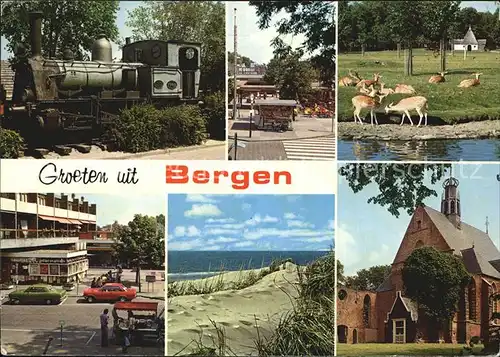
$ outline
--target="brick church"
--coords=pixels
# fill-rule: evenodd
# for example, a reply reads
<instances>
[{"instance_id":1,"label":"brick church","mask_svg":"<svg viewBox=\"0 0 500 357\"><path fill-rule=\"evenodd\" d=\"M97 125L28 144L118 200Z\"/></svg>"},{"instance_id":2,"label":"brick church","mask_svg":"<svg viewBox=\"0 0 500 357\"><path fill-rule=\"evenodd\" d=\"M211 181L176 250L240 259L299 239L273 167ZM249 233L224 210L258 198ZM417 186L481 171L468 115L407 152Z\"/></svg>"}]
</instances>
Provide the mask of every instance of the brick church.
<instances>
[{"instance_id":1,"label":"brick church","mask_svg":"<svg viewBox=\"0 0 500 357\"><path fill-rule=\"evenodd\" d=\"M440 341L450 343L463 343L478 335L482 339L487 338L491 314L496 308L497 303L490 300L489 296L500 288L500 253L487 233L467 224L461 220L461 205L457 179L450 177L443 184L444 189L440 211L424 206L417 207L414 212L392 265L390 274L375 292L354 290L339 286L337 290L337 334L339 343L362 343L375 342L398 343L431 342ZM419 310L415 302L405 297L401 272L405 261L413 250L425 246L431 246L441 251L457 255L462 258L465 266L472 277L469 285L463 292L459 302L458 311L450 323L438 328L427 323L426 318Z\"/></svg>"}]
</instances>

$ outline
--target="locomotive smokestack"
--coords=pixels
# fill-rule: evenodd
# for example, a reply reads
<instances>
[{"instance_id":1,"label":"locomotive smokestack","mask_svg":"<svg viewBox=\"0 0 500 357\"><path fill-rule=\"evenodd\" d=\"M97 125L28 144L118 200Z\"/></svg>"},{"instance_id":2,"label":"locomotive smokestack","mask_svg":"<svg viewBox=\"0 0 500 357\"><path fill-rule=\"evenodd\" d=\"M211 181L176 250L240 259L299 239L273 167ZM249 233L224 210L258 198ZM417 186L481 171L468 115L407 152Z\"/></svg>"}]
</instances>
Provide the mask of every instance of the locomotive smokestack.
<instances>
[{"instance_id":1,"label":"locomotive smokestack","mask_svg":"<svg viewBox=\"0 0 500 357\"><path fill-rule=\"evenodd\" d=\"M30 35L31 47L32 57L40 57L42 54L41 41L42 43L41 23L43 12L36 11L29 13L30 23Z\"/></svg>"},{"instance_id":2,"label":"locomotive smokestack","mask_svg":"<svg viewBox=\"0 0 500 357\"><path fill-rule=\"evenodd\" d=\"M125 40L125 42L127 45L131 43L131 38L130 37L126 37Z\"/></svg>"}]
</instances>

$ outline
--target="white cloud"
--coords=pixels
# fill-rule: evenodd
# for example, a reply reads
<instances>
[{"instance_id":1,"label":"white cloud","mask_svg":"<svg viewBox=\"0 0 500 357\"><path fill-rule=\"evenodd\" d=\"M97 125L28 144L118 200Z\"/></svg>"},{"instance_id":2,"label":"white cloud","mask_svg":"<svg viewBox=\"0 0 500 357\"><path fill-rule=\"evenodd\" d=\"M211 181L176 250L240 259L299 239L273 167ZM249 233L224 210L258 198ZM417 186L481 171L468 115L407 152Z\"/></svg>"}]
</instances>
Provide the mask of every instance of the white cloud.
<instances>
[{"instance_id":1,"label":"white cloud","mask_svg":"<svg viewBox=\"0 0 500 357\"><path fill-rule=\"evenodd\" d=\"M221 224L234 222L236 221L232 218L222 218L218 219L210 218L206 220L205 223L210 223L210 224L214 223L217 224Z\"/></svg>"},{"instance_id":2,"label":"white cloud","mask_svg":"<svg viewBox=\"0 0 500 357\"><path fill-rule=\"evenodd\" d=\"M233 245L233 247L237 247L239 248L253 246L254 244L254 242L252 241L241 241L243 242L238 242Z\"/></svg>"},{"instance_id":3,"label":"white cloud","mask_svg":"<svg viewBox=\"0 0 500 357\"><path fill-rule=\"evenodd\" d=\"M261 223L275 223L279 221L279 219L275 217L272 217L268 215L262 217L258 214L256 214L250 219L246 221L245 222L246 225L248 225L252 226L257 225Z\"/></svg>"},{"instance_id":4,"label":"white cloud","mask_svg":"<svg viewBox=\"0 0 500 357\"><path fill-rule=\"evenodd\" d=\"M298 216L293 213L289 212L290 213L285 213L284 216L284 218L288 220L292 220L298 218Z\"/></svg>"},{"instance_id":5,"label":"white cloud","mask_svg":"<svg viewBox=\"0 0 500 357\"><path fill-rule=\"evenodd\" d=\"M288 195L286 198L289 203L293 203L297 201L301 198L299 195Z\"/></svg>"},{"instance_id":6,"label":"white cloud","mask_svg":"<svg viewBox=\"0 0 500 357\"><path fill-rule=\"evenodd\" d=\"M379 250L375 251L373 250L369 252L368 256L368 260L371 264L376 265L380 265L385 263L391 259L391 255L389 251L389 246L385 245L387 244L382 244L379 249Z\"/></svg>"},{"instance_id":7,"label":"white cloud","mask_svg":"<svg viewBox=\"0 0 500 357\"><path fill-rule=\"evenodd\" d=\"M314 225L310 223L299 220L288 220L287 222L287 226L290 228L310 228L314 227Z\"/></svg>"},{"instance_id":8,"label":"white cloud","mask_svg":"<svg viewBox=\"0 0 500 357\"><path fill-rule=\"evenodd\" d=\"M252 205L248 203L243 203L241 207L243 209L241 210L248 211L251 209Z\"/></svg>"},{"instance_id":9,"label":"white cloud","mask_svg":"<svg viewBox=\"0 0 500 357\"><path fill-rule=\"evenodd\" d=\"M332 233L327 231L320 231L305 229L293 229L285 230L274 228L263 228L257 230L244 232L244 238L252 240L256 240L265 237L271 237L271 236L283 238L311 237L318 237L327 235Z\"/></svg>"},{"instance_id":10,"label":"white cloud","mask_svg":"<svg viewBox=\"0 0 500 357\"><path fill-rule=\"evenodd\" d=\"M213 245L219 243L231 243L236 242L240 239L235 238L225 237L218 237L220 238L210 239L207 242L208 245Z\"/></svg>"},{"instance_id":11,"label":"white cloud","mask_svg":"<svg viewBox=\"0 0 500 357\"><path fill-rule=\"evenodd\" d=\"M214 228L227 229L233 229L237 230L241 229L245 227L245 224L243 223L229 223L227 224L221 224L205 225L205 228L208 229Z\"/></svg>"},{"instance_id":12,"label":"white cloud","mask_svg":"<svg viewBox=\"0 0 500 357\"><path fill-rule=\"evenodd\" d=\"M234 234L238 234L239 232L239 231L235 229L231 229L219 228L215 227L217 228L210 228L204 229L204 234L207 235L215 235Z\"/></svg>"},{"instance_id":13,"label":"white cloud","mask_svg":"<svg viewBox=\"0 0 500 357\"><path fill-rule=\"evenodd\" d=\"M328 229L330 229L334 230L335 228L335 224L334 220L329 220L328 225Z\"/></svg>"},{"instance_id":14,"label":"white cloud","mask_svg":"<svg viewBox=\"0 0 500 357\"><path fill-rule=\"evenodd\" d=\"M355 267L356 265L361 259L355 239L353 235L348 231L347 227L343 225L337 229L335 240L335 250L337 259L344 265L346 275L350 275L354 274L356 270Z\"/></svg>"},{"instance_id":15,"label":"white cloud","mask_svg":"<svg viewBox=\"0 0 500 357\"><path fill-rule=\"evenodd\" d=\"M204 250L211 251L217 251L222 249L223 247L219 245L213 245L215 246L211 246L204 248Z\"/></svg>"},{"instance_id":16,"label":"white cloud","mask_svg":"<svg viewBox=\"0 0 500 357\"><path fill-rule=\"evenodd\" d=\"M209 195L193 194L189 194L187 195L186 196L186 202L190 202L209 203L213 203L217 202L216 200L209 197Z\"/></svg>"},{"instance_id":17,"label":"white cloud","mask_svg":"<svg viewBox=\"0 0 500 357\"><path fill-rule=\"evenodd\" d=\"M204 246L205 242L203 240L199 239L194 239L196 240L186 241L182 241L184 240L173 242L169 242L167 248L170 250L190 250L196 248L198 248Z\"/></svg>"},{"instance_id":18,"label":"white cloud","mask_svg":"<svg viewBox=\"0 0 500 357\"><path fill-rule=\"evenodd\" d=\"M184 212L184 216L187 217L208 216L218 216L222 214L220 210L216 205L212 204L193 204L190 210Z\"/></svg>"},{"instance_id":19,"label":"white cloud","mask_svg":"<svg viewBox=\"0 0 500 357\"><path fill-rule=\"evenodd\" d=\"M330 241L332 244L333 246L334 240L334 236L332 235L323 235L325 236L313 237L297 238L295 239L299 239L303 242L310 242L317 243Z\"/></svg>"},{"instance_id":20,"label":"white cloud","mask_svg":"<svg viewBox=\"0 0 500 357\"><path fill-rule=\"evenodd\" d=\"M198 228L192 225L187 227L183 226L179 226L175 227L174 231L174 235L178 237L182 237L186 236L190 237L199 236L201 232Z\"/></svg>"}]
</instances>

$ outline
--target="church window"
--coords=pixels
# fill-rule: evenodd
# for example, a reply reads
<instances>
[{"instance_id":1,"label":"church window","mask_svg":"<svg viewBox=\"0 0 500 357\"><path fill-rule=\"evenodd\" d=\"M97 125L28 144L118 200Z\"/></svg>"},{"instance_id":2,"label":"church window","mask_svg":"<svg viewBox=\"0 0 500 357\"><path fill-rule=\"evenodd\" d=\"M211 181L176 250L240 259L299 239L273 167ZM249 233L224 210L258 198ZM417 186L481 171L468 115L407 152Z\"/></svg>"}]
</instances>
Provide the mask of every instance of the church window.
<instances>
[{"instance_id":1,"label":"church window","mask_svg":"<svg viewBox=\"0 0 500 357\"><path fill-rule=\"evenodd\" d=\"M365 327L369 327L370 322L371 304L371 300L369 295L365 295L363 303L363 322Z\"/></svg>"},{"instance_id":2,"label":"church window","mask_svg":"<svg viewBox=\"0 0 500 357\"><path fill-rule=\"evenodd\" d=\"M477 316L476 307L476 290L475 281L471 279L468 290L468 295L469 315L469 319L472 320L476 320Z\"/></svg>"},{"instance_id":3,"label":"church window","mask_svg":"<svg viewBox=\"0 0 500 357\"><path fill-rule=\"evenodd\" d=\"M347 296L347 294L346 290L343 290L343 289L338 292L338 297L340 300L344 300Z\"/></svg>"},{"instance_id":4,"label":"church window","mask_svg":"<svg viewBox=\"0 0 500 357\"><path fill-rule=\"evenodd\" d=\"M421 229L421 222L419 219L417 222L417 229Z\"/></svg>"},{"instance_id":5,"label":"church window","mask_svg":"<svg viewBox=\"0 0 500 357\"><path fill-rule=\"evenodd\" d=\"M455 214L456 213L455 210L455 202L453 201L451 201L451 205L450 212L451 214Z\"/></svg>"},{"instance_id":6,"label":"church window","mask_svg":"<svg viewBox=\"0 0 500 357\"><path fill-rule=\"evenodd\" d=\"M416 250L417 249L423 246L424 245L423 241L419 240L418 240L415 245Z\"/></svg>"}]
</instances>

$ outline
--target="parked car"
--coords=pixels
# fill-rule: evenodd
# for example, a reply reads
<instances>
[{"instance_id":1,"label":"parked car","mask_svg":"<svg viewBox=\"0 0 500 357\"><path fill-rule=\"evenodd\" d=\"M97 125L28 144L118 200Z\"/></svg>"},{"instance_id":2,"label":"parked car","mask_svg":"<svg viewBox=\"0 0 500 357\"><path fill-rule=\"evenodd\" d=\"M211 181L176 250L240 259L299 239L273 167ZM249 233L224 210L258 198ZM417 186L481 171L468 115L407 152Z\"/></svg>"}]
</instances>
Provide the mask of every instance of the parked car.
<instances>
[{"instance_id":1,"label":"parked car","mask_svg":"<svg viewBox=\"0 0 500 357\"><path fill-rule=\"evenodd\" d=\"M14 285L9 283L3 283L1 284L0 285L0 290L9 290L14 288Z\"/></svg>"},{"instance_id":2,"label":"parked car","mask_svg":"<svg viewBox=\"0 0 500 357\"><path fill-rule=\"evenodd\" d=\"M99 288L88 288L84 289L83 296L87 302L102 301L130 301L136 298L136 290L132 288L126 288L123 284L119 283L108 283Z\"/></svg>"},{"instance_id":3,"label":"parked car","mask_svg":"<svg viewBox=\"0 0 500 357\"><path fill-rule=\"evenodd\" d=\"M55 304L59 304L67 298L67 292L62 289L57 289L49 285L41 284L38 284L30 286L24 290L20 290L9 293L8 297L10 302L14 304L18 304L23 303L32 304L43 303L48 305Z\"/></svg>"}]
</instances>

